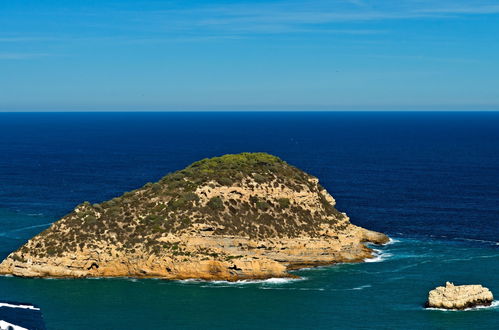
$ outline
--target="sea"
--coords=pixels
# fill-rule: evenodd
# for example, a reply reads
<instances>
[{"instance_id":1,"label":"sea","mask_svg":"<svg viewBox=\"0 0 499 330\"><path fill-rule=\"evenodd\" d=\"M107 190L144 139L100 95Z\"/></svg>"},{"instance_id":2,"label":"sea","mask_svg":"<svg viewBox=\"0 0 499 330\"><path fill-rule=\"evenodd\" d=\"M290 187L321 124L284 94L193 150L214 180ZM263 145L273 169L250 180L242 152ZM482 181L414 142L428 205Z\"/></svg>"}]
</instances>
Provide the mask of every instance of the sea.
<instances>
[{"instance_id":1,"label":"sea","mask_svg":"<svg viewBox=\"0 0 499 330\"><path fill-rule=\"evenodd\" d=\"M40 309L46 329L406 329L499 329L499 309L497 300L489 307L458 311L428 310L423 307L430 290L449 281L457 284L483 284L499 298L499 112L283 112L176 112L0 113L0 255L2 259L83 201L101 202L143 185L202 158L241 152L269 152L315 176L334 197L339 210L348 214L354 224L385 233L392 239L388 245L375 247L376 257L364 263L335 265L295 271L302 278L237 282L169 281L158 279L108 278L88 279L34 279L0 276L0 302L8 301L10 306L0 305L1 316L30 304Z\"/></svg>"}]
</instances>

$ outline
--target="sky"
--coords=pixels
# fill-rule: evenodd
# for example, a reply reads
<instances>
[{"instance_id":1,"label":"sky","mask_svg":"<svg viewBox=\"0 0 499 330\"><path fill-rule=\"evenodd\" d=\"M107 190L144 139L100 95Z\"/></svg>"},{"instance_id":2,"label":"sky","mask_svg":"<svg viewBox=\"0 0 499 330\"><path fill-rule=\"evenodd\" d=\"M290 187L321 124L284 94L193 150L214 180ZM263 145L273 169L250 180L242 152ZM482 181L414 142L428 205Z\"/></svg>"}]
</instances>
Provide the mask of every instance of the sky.
<instances>
[{"instance_id":1,"label":"sky","mask_svg":"<svg viewBox=\"0 0 499 330\"><path fill-rule=\"evenodd\" d=\"M103 111L212 110L499 110L499 0L373 0L202 1L80 0L76 1L36 0L0 0L0 111Z\"/></svg>"}]
</instances>

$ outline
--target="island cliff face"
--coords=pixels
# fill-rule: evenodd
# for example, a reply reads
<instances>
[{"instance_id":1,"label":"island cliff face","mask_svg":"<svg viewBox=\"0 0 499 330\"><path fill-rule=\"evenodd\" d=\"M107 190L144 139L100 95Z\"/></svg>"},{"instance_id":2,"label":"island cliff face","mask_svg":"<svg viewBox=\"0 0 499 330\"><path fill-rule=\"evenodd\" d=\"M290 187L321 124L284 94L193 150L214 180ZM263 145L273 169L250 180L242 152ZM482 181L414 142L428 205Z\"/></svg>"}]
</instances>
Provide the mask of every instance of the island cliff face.
<instances>
[{"instance_id":1,"label":"island cliff face","mask_svg":"<svg viewBox=\"0 0 499 330\"><path fill-rule=\"evenodd\" d=\"M265 153L245 153L200 160L184 169L168 175L156 183L149 183L141 188L100 204L83 203L7 257L0 265L0 273L26 277L154 277L168 279L240 280L279 277L294 277L287 270L344 262L358 262L371 257L373 252L362 243L367 242L382 244L388 241L388 236L352 225L345 213L336 211L334 198L318 183L318 179L290 165L276 157Z\"/></svg>"}]
</instances>

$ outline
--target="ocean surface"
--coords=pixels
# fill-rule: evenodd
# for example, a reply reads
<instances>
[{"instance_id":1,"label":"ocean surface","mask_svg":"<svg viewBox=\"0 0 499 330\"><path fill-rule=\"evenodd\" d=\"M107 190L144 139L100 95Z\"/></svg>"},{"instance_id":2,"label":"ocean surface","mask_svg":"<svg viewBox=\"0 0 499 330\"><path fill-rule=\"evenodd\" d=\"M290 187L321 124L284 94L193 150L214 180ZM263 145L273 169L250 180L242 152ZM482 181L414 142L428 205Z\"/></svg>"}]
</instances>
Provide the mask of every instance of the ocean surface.
<instances>
[{"instance_id":1,"label":"ocean surface","mask_svg":"<svg viewBox=\"0 0 499 330\"><path fill-rule=\"evenodd\" d=\"M0 301L31 303L41 308L47 329L207 329L498 329L499 309L496 301L493 307L463 311L424 310L423 306L429 290L450 280L457 284L483 284L499 297L499 112L334 112L328 113L308 112L232 113L212 112L208 113L0 113L0 258L4 257L83 201L101 202L143 185L202 158L231 153L263 151L274 154L317 177L337 201L337 208L347 213L354 224L386 233L392 238L391 244L378 248L377 256L372 262L340 265L297 271L300 280L273 279L260 282L215 282L114 279L89 279L71 280L0 277Z\"/></svg>"}]
</instances>

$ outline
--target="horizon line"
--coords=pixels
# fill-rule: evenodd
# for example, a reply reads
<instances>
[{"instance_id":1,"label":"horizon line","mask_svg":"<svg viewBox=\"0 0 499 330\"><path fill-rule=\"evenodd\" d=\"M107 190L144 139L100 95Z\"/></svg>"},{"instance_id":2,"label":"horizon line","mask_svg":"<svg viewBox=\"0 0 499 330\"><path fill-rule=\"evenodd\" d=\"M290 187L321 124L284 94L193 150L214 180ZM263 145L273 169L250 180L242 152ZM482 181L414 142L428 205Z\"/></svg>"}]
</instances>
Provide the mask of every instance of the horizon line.
<instances>
[{"instance_id":1,"label":"horizon line","mask_svg":"<svg viewBox=\"0 0 499 330\"><path fill-rule=\"evenodd\" d=\"M0 110L0 113L211 113L215 112L222 113L248 113L252 112L256 113L285 112L294 112L298 113L309 112L319 113L334 112L499 112L499 107L495 108L487 109L327 109L323 110L317 109L312 109L308 110L304 109L242 109L195 109L175 110L171 109L159 110L128 110L124 109L112 110Z\"/></svg>"}]
</instances>

